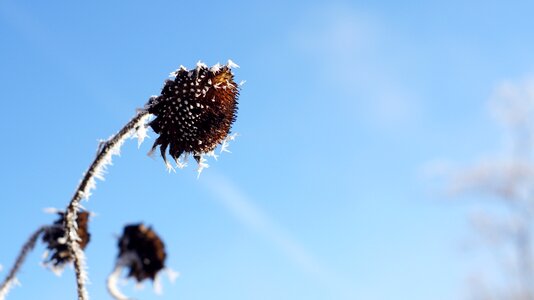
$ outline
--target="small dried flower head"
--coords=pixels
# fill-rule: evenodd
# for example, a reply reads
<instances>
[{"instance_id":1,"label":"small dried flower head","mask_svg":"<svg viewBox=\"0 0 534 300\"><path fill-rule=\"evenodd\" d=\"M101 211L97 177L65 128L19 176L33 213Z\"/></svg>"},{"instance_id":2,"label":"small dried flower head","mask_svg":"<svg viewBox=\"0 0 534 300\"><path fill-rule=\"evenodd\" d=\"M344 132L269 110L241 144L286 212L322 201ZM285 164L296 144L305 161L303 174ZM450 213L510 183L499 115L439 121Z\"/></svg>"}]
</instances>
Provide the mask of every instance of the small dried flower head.
<instances>
[{"instance_id":1,"label":"small dried flower head","mask_svg":"<svg viewBox=\"0 0 534 300\"><path fill-rule=\"evenodd\" d=\"M139 282L148 278L154 280L158 272L162 270L165 266L166 254L164 244L157 234L152 229L141 224L134 224L125 227L123 233L118 242L119 250L118 263L129 269L128 277L133 277Z\"/></svg>"},{"instance_id":2,"label":"small dried flower head","mask_svg":"<svg viewBox=\"0 0 534 300\"><path fill-rule=\"evenodd\" d=\"M47 228L44 233L42 239L49 251L48 257L46 263L52 263L54 267L61 267L72 260L72 256L66 243L64 220L65 212L57 212L60 218L54 222L53 225ZM88 230L89 213L84 211L78 213L77 222L77 233L80 238L78 242L81 249L85 249L90 240L90 234Z\"/></svg>"},{"instance_id":3,"label":"small dried flower head","mask_svg":"<svg viewBox=\"0 0 534 300\"><path fill-rule=\"evenodd\" d=\"M210 68L199 62L194 70L188 70L183 67L173 73L175 80L167 80L160 95L151 98L147 105L147 111L157 117L150 124L151 128L159 135L152 148L153 151L159 146L163 158L166 162L166 152L169 147L169 153L180 165L179 158L184 154L192 154L199 164L203 154L212 152L218 145L223 143L230 133L231 127L236 118L238 91L231 68L238 66L230 61L225 67L218 64Z\"/></svg>"}]
</instances>

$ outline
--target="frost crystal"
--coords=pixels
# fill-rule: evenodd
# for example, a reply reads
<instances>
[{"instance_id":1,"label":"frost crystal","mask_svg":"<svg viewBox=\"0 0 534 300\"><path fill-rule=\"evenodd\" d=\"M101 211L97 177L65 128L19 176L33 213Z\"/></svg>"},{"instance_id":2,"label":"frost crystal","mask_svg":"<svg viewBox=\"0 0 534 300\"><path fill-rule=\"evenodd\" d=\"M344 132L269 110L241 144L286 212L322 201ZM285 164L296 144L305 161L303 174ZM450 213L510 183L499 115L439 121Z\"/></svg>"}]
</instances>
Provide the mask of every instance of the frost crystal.
<instances>
[{"instance_id":1,"label":"frost crystal","mask_svg":"<svg viewBox=\"0 0 534 300\"><path fill-rule=\"evenodd\" d=\"M197 154L196 156L200 157L198 160L198 164L197 171L198 173L197 178L199 178L201 173L203 170L204 169L209 167L208 163L207 165L207 160L205 159L203 154Z\"/></svg>"},{"instance_id":2,"label":"frost crystal","mask_svg":"<svg viewBox=\"0 0 534 300\"><path fill-rule=\"evenodd\" d=\"M135 130L133 134L132 133L132 138L137 138L138 140L138 147L139 149L144 140L148 137L147 130L147 123L150 118L151 118L150 114L147 114L141 118L140 123L134 130Z\"/></svg>"},{"instance_id":3,"label":"frost crystal","mask_svg":"<svg viewBox=\"0 0 534 300\"><path fill-rule=\"evenodd\" d=\"M222 67L221 64L218 63L214 65L210 68L210 71L214 73L218 72L221 68Z\"/></svg>"},{"instance_id":4,"label":"frost crystal","mask_svg":"<svg viewBox=\"0 0 534 300\"><path fill-rule=\"evenodd\" d=\"M199 68L205 68L203 69L207 68L207 65L203 63L199 60L196 65L198 69Z\"/></svg>"},{"instance_id":5,"label":"frost crystal","mask_svg":"<svg viewBox=\"0 0 534 300\"><path fill-rule=\"evenodd\" d=\"M235 133L234 134L227 136L223 141L221 146L220 153L226 152L231 153L228 149L231 141L234 141L238 135L239 134Z\"/></svg>"},{"instance_id":6,"label":"frost crystal","mask_svg":"<svg viewBox=\"0 0 534 300\"><path fill-rule=\"evenodd\" d=\"M19 286L21 285L19 280L16 278L12 278L14 279L6 283L4 287L0 290L0 300L4 300L7 295L11 289L15 286Z\"/></svg>"},{"instance_id":7,"label":"frost crystal","mask_svg":"<svg viewBox=\"0 0 534 300\"><path fill-rule=\"evenodd\" d=\"M231 60L228 60L227 65L229 68L239 68L240 66L235 63Z\"/></svg>"}]
</instances>

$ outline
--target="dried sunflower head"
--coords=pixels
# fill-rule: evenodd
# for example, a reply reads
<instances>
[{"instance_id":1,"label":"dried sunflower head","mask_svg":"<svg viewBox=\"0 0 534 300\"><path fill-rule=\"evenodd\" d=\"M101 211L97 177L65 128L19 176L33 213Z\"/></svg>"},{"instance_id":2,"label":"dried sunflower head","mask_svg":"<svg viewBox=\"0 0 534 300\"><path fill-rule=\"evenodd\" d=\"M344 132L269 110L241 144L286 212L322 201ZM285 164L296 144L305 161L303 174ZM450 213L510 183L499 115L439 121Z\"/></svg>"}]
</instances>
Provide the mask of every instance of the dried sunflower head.
<instances>
[{"instance_id":1,"label":"dried sunflower head","mask_svg":"<svg viewBox=\"0 0 534 300\"><path fill-rule=\"evenodd\" d=\"M58 212L59 218L54 223L45 230L42 239L49 251L46 259L45 264L51 263L54 267L58 267L60 268L73 259L66 243L64 221L64 212ZM90 234L88 230L89 213L84 211L78 213L77 222L77 233L80 239L78 242L81 249L85 249L90 240Z\"/></svg>"},{"instance_id":2,"label":"dried sunflower head","mask_svg":"<svg viewBox=\"0 0 534 300\"><path fill-rule=\"evenodd\" d=\"M128 277L133 277L139 282L148 278L154 280L158 272L162 270L165 266L166 254L164 244L157 234L152 229L141 224L126 225L118 243L119 249L118 264L129 269L128 273Z\"/></svg>"},{"instance_id":3,"label":"dried sunflower head","mask_svg":"<svg viewBox=\"0 0 534 300\"><path fill-rule=\"evenodd\" d=\"M161 155L167 164L166 153L168 148L170 156L181 166L180 157L191 153L200 165L203 154L211 153L219 144L223 144L228 137L233 123L236 119L238 91L231 68L237 66L230 61L227 65L222 66L218 64L210 68L199 62L194 70L188 70L183 66L173 73L174 79L166 81L160 95L152 97L147 104L147 111L157 117L149 125L159 136L153 145L152 150L160 147Z\"/></svg>"}]
</instances>

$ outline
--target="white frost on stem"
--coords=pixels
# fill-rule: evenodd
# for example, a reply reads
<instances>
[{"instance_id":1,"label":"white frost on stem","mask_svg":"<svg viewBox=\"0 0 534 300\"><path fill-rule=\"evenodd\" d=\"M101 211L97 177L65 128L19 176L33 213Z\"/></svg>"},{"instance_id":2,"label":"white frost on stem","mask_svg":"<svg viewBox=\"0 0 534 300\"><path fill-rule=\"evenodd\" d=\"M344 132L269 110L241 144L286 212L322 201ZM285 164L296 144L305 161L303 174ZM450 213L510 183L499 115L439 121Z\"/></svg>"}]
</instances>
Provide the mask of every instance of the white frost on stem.
<instances>
[{"instance_id":1,"label":"white frost on stem","mask_svg":"<svg viewBox=\"0 0 534 300\"><path fill-rule=\"evenodd\" d=\"M136 129L133 135L132 134L132 138L137 138L138 142L138 147L139 149L141 145L145 139L149 137L147 133L147 129L149 120L151 117L150 113L145 115L145 116L141 118L140 123L140 124Z\"/></svg>"},{"instance_id":2,"label":"white frost on stem","mask_svg":"<svg viewBox=\"0 0 534 300\"><path fill-rule=\"evenodd\" d=\"M108 276L107 281L107 287L108 291L113 298L117 300L128 300L129 298L124 295L118 288L118 284L123 268L122 264L117 263L112 273Z\"/></svg>"},{"instance_id":3,"label":"white frost on stem","mask_svg":"<svg viewBox=\"0 0 534 300\"><path fill-rule=\"evenodd\" d=\"M28 240L23 246L13 266L4 280L0 285L0 300L4 300L10 289L14 286L19 284L18 280L16 279L16 275L22 266L26 257L33 249L37 240L41 234L45 231L47 227L43 226L33 233Z\"/></svg>"},{"instance_id":4,"label":"white frost on stem","mask_svg":"<svg viewBox=\"0 0 534 300\"><path fill-rule=\"evenodd\" d=\"M120 155L120 148L126 139L136 134L139 135L138 131L146 126L146 122L150 114L145 110L138 110L136 116L131 120L115 135L100 144L96 157L84 175L69 204L66 210L65 221L67 243L73 258L77 284L78 300L87 300L89 299L87 290L85 286L88 280L84 254L78 243L80 239L77 233L77 214L81 207L80 202L83 199L89 199L91 192L96 186L96 178L103 180L107 166L111 165L113 155Z\"/></svg>"},{"instance_id":5,"label":"white frost on stem","mask_svg":"<svg viewBox=\"0 0 534 300\"><path fill-rule=\"evenodd\" d=\"M123 269L127 266L134 265L142 265L141 260L137 254L132 251L128 251L122 255L117 259L116 264L112 273L108 276L107 283L107 288L112 297L117 300L128 300L130 299L121 292L118 287L119 280Z\"/></svg>"},{"instance_id":6,"label":"white frost on stem","mask_svg":"<svg viewBox=\"0 0 534 300\"><path fill-rule=\"evenodd\" d=\"M15 276L13 279L6 283L0 291L0 300L4 300L8 294L12 287L21 285L19 281Z\"/></svg>"}]
</instances>

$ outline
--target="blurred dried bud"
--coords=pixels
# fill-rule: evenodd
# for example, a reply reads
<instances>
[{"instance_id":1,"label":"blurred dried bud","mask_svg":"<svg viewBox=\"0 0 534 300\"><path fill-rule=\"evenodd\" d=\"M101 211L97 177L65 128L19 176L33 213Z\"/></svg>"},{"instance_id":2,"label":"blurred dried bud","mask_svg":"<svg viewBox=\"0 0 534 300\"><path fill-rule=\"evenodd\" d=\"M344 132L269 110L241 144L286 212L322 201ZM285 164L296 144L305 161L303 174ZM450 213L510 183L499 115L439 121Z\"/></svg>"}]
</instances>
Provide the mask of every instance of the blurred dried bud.
<instances>
[{"instance_id":1,"label":"blurred dried bud","mask_svg":"<svg viewBox=\"0 0 534 300\"><path fill-rule=\"evenodd\" d=\"M119 255L118 260L119 264L129 269L128 277L134 277L139 283L147 278L154 280L158 272L163 269L166 257L164 244L157 234L149 227L148 228L142 224L134 224L125 226L123 233L118 242L119 250Z\"/></svg>"},{"instance_id":2,"label":"blurred dried bud","mask_svg":"<svg viewBox=\"0 0 534 300\"><path fill-rule=\"evenodd\" d=\"M53 225L45 229L42 239L49 251L48 257L45 263L52 263L56 267L61 267L72 260L72 257L66 242L64 222L64 213L58 211L59 219L54 222ZM78 242L81 249L85 249L90 240L90 234L88 231L89 213L83 211L78 213L77 222L77 233L80 239Z\"/></svg>"},{"instance_id":3,"label":"blurred dried bud","mask_svg":"<svg viewBox=\"0 0 534 300\"><path fill-rule=\"evenodd\" d=\"M196 160L200 162L202 154L209 153L226 139L236 118L238 92L238 87L235 82L231 67L238 66L229 61L228 65L222 66L218 64L210 68L199 62L194 70L189 71L183 67L173 73L175 80L167 80L159 96L151 98L147 105L147 111L157 117L149 124L159 136L153 145L152 151L159 146L163 158L166 162L166 150L170 146L169 153L177 162L182 154L192 154Z\"/></svg>"}]
</instances>

